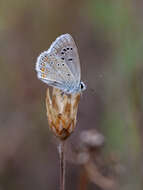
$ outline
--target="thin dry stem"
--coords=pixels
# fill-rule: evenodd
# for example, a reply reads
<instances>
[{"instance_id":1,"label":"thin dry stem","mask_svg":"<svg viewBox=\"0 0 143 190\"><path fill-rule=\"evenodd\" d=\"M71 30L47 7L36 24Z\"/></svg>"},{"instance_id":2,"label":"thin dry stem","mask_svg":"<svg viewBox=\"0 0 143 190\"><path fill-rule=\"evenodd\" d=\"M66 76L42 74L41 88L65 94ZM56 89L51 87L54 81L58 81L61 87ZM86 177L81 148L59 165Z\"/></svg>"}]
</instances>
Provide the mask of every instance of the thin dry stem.
<instances>
[{"instance_id":1,"label":"thin dry stem","mask_svg":"<svg viewBox=\"0 0 143 190\"><path fill-rule=\"evenodd\" d=\"M60 190L65 190L65 171L66 167L65 158L65 141L63 141L61 140L59 145L59 149L60 163Z\"/></svg>"}]
</instances>

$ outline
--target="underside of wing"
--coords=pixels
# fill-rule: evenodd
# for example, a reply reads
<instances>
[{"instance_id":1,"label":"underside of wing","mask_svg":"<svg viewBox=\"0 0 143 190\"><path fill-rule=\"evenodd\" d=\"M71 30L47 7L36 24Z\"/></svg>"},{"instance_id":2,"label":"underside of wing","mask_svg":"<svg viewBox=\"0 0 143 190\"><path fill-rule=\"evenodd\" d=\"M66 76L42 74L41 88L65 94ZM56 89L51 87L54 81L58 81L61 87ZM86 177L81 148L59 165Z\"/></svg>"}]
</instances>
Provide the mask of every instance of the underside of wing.
<instances>
[{"instance_id":1,"label":"underside of wing","mask_svg":"<svg viewBox=\"0 0 143 190\"><path fill-rule=\"evenodd\" d=\"M78 84L80 83L81 71L80 70L80 62L77 48L75 43L72 37L68 34L64 34L57 38L52 44L48 51L49 53L53 53L57 55L60 59L65 61L66 64L70 70L73 75L75 79Z\"/></svg>"},{"instance_id":2,"label":"underside of wing","mask_svg":"<svg viewBox=\"0 0 143 190\"><path fill-rule=\"evenodd\" d=\"M49 85L52 86L59 88L64 91L68 91L69 89L74 88L75 84L75 82L74 77L72 73L68 67L65 62L66 61L61 59L55 54L51 54L46 51L42 53L40 53L42 54L38 57L36 65L36 69L38 78Z\"/></svg>"}]
</instances>

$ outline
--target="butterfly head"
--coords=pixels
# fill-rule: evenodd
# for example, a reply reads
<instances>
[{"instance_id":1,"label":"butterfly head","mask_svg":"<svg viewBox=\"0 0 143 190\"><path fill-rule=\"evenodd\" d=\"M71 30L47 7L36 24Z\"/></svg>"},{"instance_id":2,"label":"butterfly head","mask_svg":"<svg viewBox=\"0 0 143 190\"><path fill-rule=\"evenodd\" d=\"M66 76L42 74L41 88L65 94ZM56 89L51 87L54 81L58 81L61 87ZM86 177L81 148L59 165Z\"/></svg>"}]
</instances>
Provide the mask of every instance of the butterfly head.
<instances>
[{"instance_id":1,"label":"butterfly head","mask_svg":"<svg viewBox=\"0 0 143 190\"><path fill-rule=\"evenodd\" d=\"M80 82L79 91L83 91L86 90L86 86L82 81Z\"/></svg>"},{"instance_id":2,"label":"butterfly head","mask_svg":"<svg viewBox=\"0 0 143 190\"><path fill-rule=\"evenodd\" d=\"M80 93L86 89L86 85L81 81L77 87L73 86L72 87L63 89L64 92L68 94L73 94Z\"/></svg>"}]
</instances>

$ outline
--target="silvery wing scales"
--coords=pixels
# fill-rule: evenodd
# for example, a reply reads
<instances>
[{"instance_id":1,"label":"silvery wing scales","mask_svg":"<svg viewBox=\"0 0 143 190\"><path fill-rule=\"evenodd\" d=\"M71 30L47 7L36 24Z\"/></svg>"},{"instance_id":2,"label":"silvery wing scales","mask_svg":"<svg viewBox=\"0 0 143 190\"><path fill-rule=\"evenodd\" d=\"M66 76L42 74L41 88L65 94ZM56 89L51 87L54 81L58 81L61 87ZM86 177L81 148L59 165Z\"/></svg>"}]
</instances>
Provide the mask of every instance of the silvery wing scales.
<instances>
[{"instance_id":1,"label":"silvery wing scales","mask_svg":"<svg viewBox=\"0 0 143 190\"><path fill-rule=\"evenodd\" d=\"M59 36L52 44L48 50L41 53L37 60L36 65L36 69L38 78L49 85L58 88L64 92L68 94L71 94L78 93L86 89L85 85L84 83L80 81L81 75L80 62L76 45L73 39L70 34L66 34Z\"/></svg>"}]
</instances>

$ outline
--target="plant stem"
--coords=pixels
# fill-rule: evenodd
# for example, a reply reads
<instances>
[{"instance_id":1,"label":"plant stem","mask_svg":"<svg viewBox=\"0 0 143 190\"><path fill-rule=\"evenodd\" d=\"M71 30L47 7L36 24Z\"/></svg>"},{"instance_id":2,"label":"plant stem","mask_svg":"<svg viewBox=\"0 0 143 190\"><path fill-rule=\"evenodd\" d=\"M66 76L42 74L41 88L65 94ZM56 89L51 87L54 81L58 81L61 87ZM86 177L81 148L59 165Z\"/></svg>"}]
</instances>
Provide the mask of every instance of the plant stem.
<instances>
[{"instance_id":1,"label":"plant stem","mask_svg":"<svg viewBox=\"0 0 143 190\"><path fill-rule=\"evenodd\" d=\"M63 141L61 140L59 145L59 149L60 163L60 190L65 190L65 150L64 152L65 148L65 141Z\"/></svg>"}]
</instances>

